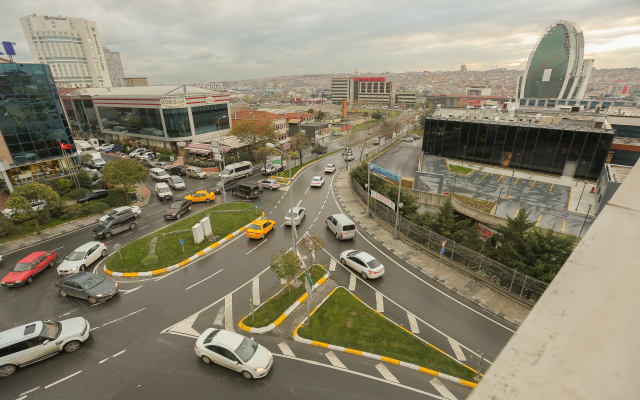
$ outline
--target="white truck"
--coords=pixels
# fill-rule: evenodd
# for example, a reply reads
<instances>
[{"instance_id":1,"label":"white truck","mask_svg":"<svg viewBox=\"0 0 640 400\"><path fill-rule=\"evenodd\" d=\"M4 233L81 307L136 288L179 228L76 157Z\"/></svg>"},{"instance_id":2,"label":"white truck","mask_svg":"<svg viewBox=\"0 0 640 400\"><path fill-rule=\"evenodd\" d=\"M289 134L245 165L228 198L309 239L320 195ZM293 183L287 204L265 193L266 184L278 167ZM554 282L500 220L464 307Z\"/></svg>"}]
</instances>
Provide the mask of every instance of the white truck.
<instances>
[{"instance_id":1,"label":"white truck","mask_svg":"<svg viewBox=\"0 0 640 400\"><path fill-rule=\"evenodd\" d=\"M286 163L280 156L269 156L265 164L261 170L262 175L275 175L279 172L284 170Z\"/></svg>"},{"instance_id":2,"label":"white truck","mask_svg":"<svg viewBox=\"0 0 640 400\"><path fill-rule=\"evenodd\" d=\"M92 159L89 161L88 165L93 168L100 170L102 168L106 165L106 161L102 158L102 154L99 152L94 152L92 154L91 152Z\"/></svg>"}]
</instances>

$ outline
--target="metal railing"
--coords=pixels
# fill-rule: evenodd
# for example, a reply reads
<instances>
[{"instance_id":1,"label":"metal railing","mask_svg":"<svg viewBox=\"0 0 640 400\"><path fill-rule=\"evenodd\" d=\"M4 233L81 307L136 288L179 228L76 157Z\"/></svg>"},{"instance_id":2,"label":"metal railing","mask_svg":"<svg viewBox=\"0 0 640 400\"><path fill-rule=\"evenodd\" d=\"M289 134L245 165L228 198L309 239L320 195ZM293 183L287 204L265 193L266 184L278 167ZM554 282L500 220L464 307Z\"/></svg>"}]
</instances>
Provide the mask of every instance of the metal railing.
<instances>
[{"instance_id":1,"label":"metal railing","mask_svg":"<svg viewBox=\"0 0 640 400\"><path fill-rule=\"evenodd\" d=\"M546 289L548 284L513 269L490 258L410 221L400 216L398 224L398 233L437 253L442 249L442 242L446 240L445 251L442 257L450 260L479 276L491 281L518 297L535 303ZM384 221L391 226L395 226L396 212L374 199L370 203L371 211L374 215ZM366 204L368 194L355 179L351 179L351 186L355 194Z\"/></svg>"}]
</instances>

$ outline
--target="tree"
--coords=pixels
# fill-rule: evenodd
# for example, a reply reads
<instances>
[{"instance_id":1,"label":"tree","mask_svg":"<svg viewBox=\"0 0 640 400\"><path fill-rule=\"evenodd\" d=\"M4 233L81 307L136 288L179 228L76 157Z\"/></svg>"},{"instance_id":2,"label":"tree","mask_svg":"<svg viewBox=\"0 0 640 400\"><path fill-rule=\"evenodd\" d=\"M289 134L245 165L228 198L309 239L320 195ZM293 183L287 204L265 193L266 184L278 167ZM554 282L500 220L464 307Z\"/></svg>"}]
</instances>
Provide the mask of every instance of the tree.
<instances>
[{"instance_id":1,"label":"tree","mask_svg":"<svg viewBox=\"0 0 640 400\"><path fill-rule=\"evenodd\" d=\"M58 206L60 199L58 194L49 186L39 183L34 182L15 187L14 193L12 192L7 201L7 207L21 211L18 214L25 219L36 217L36 224L37 234L40 234L39 227L40 220L45 213ZM37 205L36 210L32 210L34 205Z\"/></svg>"},{"instance_id":2,"label":"tree","mask_svg":"<svg viewBox=\"0 0 640 400\"><path fill-rule=\"evenodd\" d=\"M315 255L323 248L323 242L321 238L317 235L311 235L307 233L299 242L300 248L306 251L310 254L310 259L315 266L316 262L315 259Z\"/></svg>"},{"instance_id":3,"label":"tree","mask_svg":"<svg viewBox=\"0 0 640 400\"><path fill-rule=\"evenodd\" d=\"M367 136L361 132L353 134L355 135L355 141L353 144L353 148L357 151L359 152L359 160L362 161L362 158L366 149L368 145Z\"/></svg>"},{"instance_id":4,"label":"tree","mask_svg":"<svg viewBox=\"0 0 640 400\"><path fill-rule=\"evenodd\" d=\"M326 114L321 110L320 109L316 115L315 119L319 121L321 121L325 118Z\"/></svg>"},{"instance_id":5,"label":"tree","mask_svg":"<svg viewBox=\"0 0 640 400\"><path fill-rule=\"evenodd\" d=\"M129 205L128 194L128 188L132 186L136 183L144 182L146 179L148 171L144 166L133 160L127 158L107 163L104 170L103 179L106 182L113 185L122 185L125 190L125 204Z\"/></svg>"},{"instance_id":6,"label":"tree","mask_svg":"<svg viewBox=\"0 0 640 400\"><path fill-rule=\"evenodd\" d=\"M77 178L81 188L90 189L92 188L92 181L91 177L88 172L83 169L79 169L76 175Z\"/></svg>"},{"instance_id":7,"label":"tree","mask_svg":"<svg viewBox=\"0 0 640 400\"><path fill-rule=\"evenodd\" d=\"M450 240L464 244L466 237L469 224L469 220L456 221L456 216L454 213L453 207L450 199L447 199L435 214L427 227L429 229L440 235L444 236Z\"/></svg>"},{"instance_id":8,"label":"tree","mask_svg":"<svg viewBox=\"0 0 640 400\"><path fill-rule=\"evenodd\" d=\"M371 117L373 119L378 119L378 120L382 118L382 114L377 110L375 111L373 111Z\"/></svg>"},{"instance_id":9,"label":"tree","mask_svg":"<svg viewBox=\"0 0 640 400\"><path fill-rule=\"evenodd\" d=\"M85 165L89 163L92 159L93 158L91 154L87 153L82 153L80 156L80 160L83 165Z\"/></svg>"},{"instance_id":10,"label":"tree","mask_svg":"<svg viewBox=\"0 0 640 400\"><path fill-rule=\"evenodd\" d=\"M321 144L316 144L311 147L311 153L316 154L316 159L318 154L323 153L326 151L326 146L325 146Z\"/></svg>"},{"instance_id":11,"label":"tree","mask_svg":"<svg viewBox=\"0 0 640 400\"><path fill-rule=\"evenodd\" d=\"M363 115L363 116L365 120L365 123L366 121L369 116L369 115L368 111L365 111Z\"/></svg>"},{"instance_id":12,"label":"tree","mask_svg":"<svg viewBox=\"0 0 640 400\"><path fill-rule=\"evenodd\" d=\"M307 113L312 114L314 114L314 110L311 108L307 110Z\"/></svg>"},{"instance_id":13,"label":"tree","mask_svg":"<svg viewBox=\"0 0 640 400\"><path fill-rule=\"evenodd\" d=\"M274 155L278 154L278 153L275 149L266 147L262 147L253 151L253 155L255 160L260 162L264 164L266 164L267 158Z\"/></svg>"},{"instance_id":14,"label":"tree","mask_svg":"<svg viewBox=\"0 0 640 400\"><path fill-rule=\"evenodd\" d=\"M279 279L286 279L288 284L292 278L298 270L300 266L299 261L296 255L290 251L286 251L282 249L279 254L273 254L269 265L270 269L274 272ZM289 286L289 291L291 290L291 286Z\"/></svg>"},{"instance_id":15,"label":"tree","mask_svg":"<svg viewBox=\"0 0 640 400\"><path fill-rule=\"evenodd\" d=\"M527 244L526 241L527 231L531 229L535 226L535 222L528 220L530 213L524 205L514 219L507 215L507 224L496 227L496 234L493 235L492 240L496 244L493 246L489 246L488 252L491 257L500 262L513 268L520 270L526 265L525 261Z\"/></svg>"},{"instance_id":16,"label":"tree","mask_svg":"<svg viewBox=\"0 0 640 400\"><path fill-rule=\"evenodd\" d=\"M308 149L311 145L310 141L306 134L301 132L300 132L296 134L295 133L293 142L295 150L297 151L300 159L301 164L302 160L303 152Z\"/></svg>"},{"instance_id":17,"label":"tree","mask_svg":"<svg viewBox=\"0 0 640 400\"><path fill-rule=\"evenodd\" d=\"M231 132L227 135L234 136L240 141L250 146L250 149L254 149L263 146L268 142L274 143L277 139L277 136L273 128L273 124L270 120L264 119L251 118L249 119L244 119L234 122Z\"/></svg>"}]
</instances>

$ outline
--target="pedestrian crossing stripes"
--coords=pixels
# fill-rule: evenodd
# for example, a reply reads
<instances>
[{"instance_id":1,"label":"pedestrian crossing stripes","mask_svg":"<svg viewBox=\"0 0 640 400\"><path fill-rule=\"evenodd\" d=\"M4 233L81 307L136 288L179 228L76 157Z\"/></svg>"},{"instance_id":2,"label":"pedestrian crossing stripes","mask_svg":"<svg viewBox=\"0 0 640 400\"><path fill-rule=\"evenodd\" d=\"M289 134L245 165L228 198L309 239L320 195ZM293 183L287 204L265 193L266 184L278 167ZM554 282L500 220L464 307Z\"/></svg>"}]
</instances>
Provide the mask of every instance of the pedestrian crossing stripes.
<instances>
[{"instance_id":1,"label":"pedestrian crossing stripes","mask_svg":"<svg viewBox=\"0 0 640 400\"><path fill-rule=\"evenodd\" d=\"M259 282L259 276L257 276L253 279L252 286L252 291L253 297L252 301L254 306L256 306L260 305L260 301Z\"/></svg>"},{"instance_id":2,"label":"pedestrian crossing stripes","mask_svg":"<svg viewBox=\"0 0 640 400\"><path fill-rule=\"evenodd\" d=\"M232 294L230 294L225 297L225 307L224 305L225 311L225 329L230 331L235 332L233 321L232 306Z\"/></svg>"},{"instance_id":3,"label":"pedestrian crossing stripes","mask_svg":"<svg viewBox=\"0 0 640 400\"><path fill-rule=\"evenodd\" d=\"M385 312L384 311L384 308L383 297L381 293L376 291L376 310L381 313Z\"/></svg>"},{"instance_id":4,"label":"pedestrian crossing stripes","mask_svg":"<svg viewBox=\"0 0 640 400\"><path fill-rule=\"evenodd\" d=\"M409 313L407 313L408 318L410 323L411 332L415 334L421 333L420 332L418 326L416 317L413 315Z\"/></svg>"},{"instance_id":5,"label":"pedestrian crossing stripes","mask_svg":"<svg viewBox=\"0 0 640 400\"><path fill-rule=\"evenodd\" d=\"M327 352L325 355L329 361L330 361L333 366L345 369L347 369L347 368L332 351Z\"/></svg>"},{"instance_id":6,"label":"pedestrian crossing stripes","mask_svg":"<svg viewBox=\"0 0 640 400\"><path fill-rule=\"evenodd\" d=\"M280 349L283 354L288 356L295 357L295 355L286 342L282 342L278 344L278 345Z\"/></svg>"},{"instance_id":7,"label":"pedestrian crossing stripes","mask_svg":"<svg viewBox=\"0 0 640 400\"><path fill-rule=\"evenodd\" d=\"M444 398L452 400L457 400L457 399L441 382L437 377L434 377L430 382L434 387Z\"/></svg>"},{"instance_id":8,"label":"pedestrian crossing stripes","mask_svg":"<svg viewBox=\"0 0 640 400\"><path fill-rule=\"evenodd\" d=\"M450 338L448 338L450 344L455 354L457 359L460 361L465 361L467 360L463 352L459 343L458 343L454 340Z\"/></svg>"},{"instance_id":9,"label":"pedestrian crossing stripes","mask_svg":"<svg viewBox=\"0 0 640 400\"><path fill-rule=\"evenodd\" d=\"M385 379L396 383L400 383L397 379L388 369L383 363L380 363L375 366L376 368Z\"/></svg>"},{"instance_id":10,"label":"pedestrian crossing stripes","mask_svg":"<svg viewBox=\"0 0 640 400\"><path fill-rule=\"evenodd\" d=\"M330 262L330 264L329 271L331 272L335 271L336 267L336 263L334 259L332 258Z\"/></svg>"},{"instance_id":11,"label":"pedestrian crossing stripes","mask_svg":"<svg viewBox=\"0 0 640 400\"><path fill-rule=\"evenodd\" d=\"M350 280L348 290L350 291L354 291L356 286L356 279L355 275L351 274L350 276Z\"/></svg>"}]
</instances>

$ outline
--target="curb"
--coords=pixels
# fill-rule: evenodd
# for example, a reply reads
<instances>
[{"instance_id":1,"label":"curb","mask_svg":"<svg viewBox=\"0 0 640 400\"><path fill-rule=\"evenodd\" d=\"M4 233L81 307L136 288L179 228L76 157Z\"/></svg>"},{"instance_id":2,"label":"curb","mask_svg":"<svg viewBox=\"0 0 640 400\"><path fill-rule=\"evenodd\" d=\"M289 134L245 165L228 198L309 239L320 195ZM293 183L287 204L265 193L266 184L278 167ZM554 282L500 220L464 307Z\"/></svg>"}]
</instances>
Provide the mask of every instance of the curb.
<instances>
[{"instance_id":1,"label":"curb","mask_svg":"<svg viewBox=\"0 0 640 400\"><path fill-rule=\"evenodd\" d=\"M307 299L309 293L305 293L297 300L277 319L272 323L264 327L259 328L249 327L242 322L251 315L245 316L238 324L239 327L245 331L253 333L264 333L273 330L285 320L303 301ZM331 274L328 272L313 285L314 290L327 281ZM273 296L256 308L256 311L274 297L281 293L284 289L292 283L289 283ZM317 264L324 269L323 265Z\"/></svg>"},{"instance_id":2,"label":"curb","mask_svg":"<svg viewBox=\"0 0 640 400\"><path fill-rule=\"evenodd\" d=\"M251 222L218 241L206 247L202 250L190 257L176 264L160 269L151 271L123 273L111 271L106 268L106 262L104 268L104 272L109 275L116 277L150 277L174 271L203 256L209 253L217 247L246 230L251 224ZM150 235L156 232L153 232L143 237L145 237ZM261 218L264 218L264 211L263 213ZM161 228L160 230L165 228Z\"/></svg>"},{"instance_id":3,"label":"curb","mask_svg":"<svg viewBox=\"0 0 640 400\"><path fill-rule=\"evenodd\" d=\"M423 367L413 364L383 356L343 347L307 339L301 337L297 334L297 330L304 324L309 317L304 319L300 325L293 331L293 339L298 342L308 344L319 347L327 348L334 351L338 351L353 354L393 364L438 377L468 387L473 388L477 387L477 383L472 382L449 375ZM442 353L448 356L447 354L406 329L370 307L356 296L352 294L352 296L360 301L364 305L376 313L423 342ZM338 286L309 314L313 315L322 305L339 287L351 294L347 289L342 286ZM463 364L456 360L453 360L473 371L478 372Z\"/></svg>"}]
</instances>

